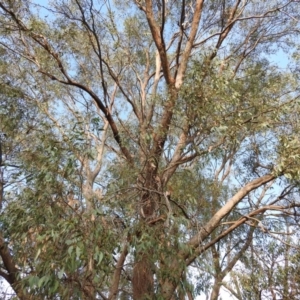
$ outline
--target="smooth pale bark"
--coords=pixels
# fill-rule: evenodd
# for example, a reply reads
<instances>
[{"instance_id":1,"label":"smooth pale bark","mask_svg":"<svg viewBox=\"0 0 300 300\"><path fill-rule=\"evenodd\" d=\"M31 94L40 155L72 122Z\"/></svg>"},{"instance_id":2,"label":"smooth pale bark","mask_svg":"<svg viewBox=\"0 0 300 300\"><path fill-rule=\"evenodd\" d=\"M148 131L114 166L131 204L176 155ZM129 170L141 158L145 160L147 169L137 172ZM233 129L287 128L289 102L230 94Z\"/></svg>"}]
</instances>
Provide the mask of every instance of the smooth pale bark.
<instances>
[{"instance_id":1,"label":"smooth pale bark","mask_svg":"<svg viewBox=\"0 0 300 300\"><path fill-rule=\"evenodd\" d=\"M204 241L212 232L219 224L222 219L231 212L238 203L248 194L252 191L276 178L276 176L271 174L267 174L250 182L243 187L230 199L227 202L210 220L210 221L206 223L200 231L188 242L188 245L192 247L196 247Z\"/></svg>"}]
</instances>

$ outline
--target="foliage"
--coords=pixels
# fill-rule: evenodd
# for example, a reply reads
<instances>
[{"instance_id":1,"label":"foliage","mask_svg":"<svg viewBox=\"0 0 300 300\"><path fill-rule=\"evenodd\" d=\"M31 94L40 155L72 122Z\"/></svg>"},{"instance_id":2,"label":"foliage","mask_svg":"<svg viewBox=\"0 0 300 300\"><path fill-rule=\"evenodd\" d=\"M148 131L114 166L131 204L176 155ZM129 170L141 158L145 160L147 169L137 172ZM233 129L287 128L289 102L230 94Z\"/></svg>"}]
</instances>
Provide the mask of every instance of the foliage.
<instances>
[{"instance_id":1,"label":"foliage","mask_svg":"<svg viewBox=\"0 0 300 300\"><path fill-rule=\"evenodd\" d=\"M0 221L0 275L10 284L19 299L192 299L202 292L217 300L222 286L238 299L258 299L258 295L292 297L298 289L297 273L299 200L299 81L297 55L289 55L298 47L299 17L299 1L228 1L222 0L150 1L54 0L44 5L39 2L0 0L0 51L1 55L0 72L0 192L2 206ZM276 55L285 52L290 64L271 62Z\"/></svg>"}]
</instances>

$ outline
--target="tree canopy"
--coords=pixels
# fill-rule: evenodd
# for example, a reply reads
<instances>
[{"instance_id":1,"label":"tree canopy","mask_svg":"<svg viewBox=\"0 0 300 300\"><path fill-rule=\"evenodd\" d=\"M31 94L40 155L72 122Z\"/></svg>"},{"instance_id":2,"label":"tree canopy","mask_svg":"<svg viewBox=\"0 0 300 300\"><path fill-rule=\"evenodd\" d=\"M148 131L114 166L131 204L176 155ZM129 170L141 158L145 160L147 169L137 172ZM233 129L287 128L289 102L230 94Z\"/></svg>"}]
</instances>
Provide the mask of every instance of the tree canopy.
<instances>
[{"instance_id":1,"label":"tree canopy","mask_svg":"<svg viewBox=\"0 0 300 300\"><path fill-rule=\"evenodd\" d=\"M218 300L221 287L237 299L295 299L300 294L299 263L299 181L300 177L299 58L300 0L265 1L249 0L58 0L48 1L0 0L0 223L0 276L8 282L19 299L192 299L205 294L212 300Z\"/></svg>"}]
</instances>

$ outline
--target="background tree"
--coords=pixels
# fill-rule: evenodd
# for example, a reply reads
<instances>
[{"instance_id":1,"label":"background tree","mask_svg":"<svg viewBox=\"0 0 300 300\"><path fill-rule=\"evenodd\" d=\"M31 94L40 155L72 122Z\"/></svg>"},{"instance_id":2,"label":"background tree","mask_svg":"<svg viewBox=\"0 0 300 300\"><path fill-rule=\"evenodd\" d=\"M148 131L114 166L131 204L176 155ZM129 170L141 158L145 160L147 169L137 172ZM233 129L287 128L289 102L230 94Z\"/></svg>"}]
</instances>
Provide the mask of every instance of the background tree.
<instances>
[{"instance_id":1,"label":"background tree","mask_svg":"<svg viewBox=\"0 0 300 300\"><path fill-rule=\"evenodd\" d=\"M1 223L3 234L1 250L3 277L14 276L13 287L20 298L109 299L125 298L142 299L175 299L192 298L198 290L208 290L194 282L195 268L215 278L212 299L217 299L220 283L241 257L251 242L253 246L261 235L274 239L281 231L277 227L271 235L268 226L271 214L276 219L288 216L297 224L299 201L293 194L298 191L299 161L298 79L295 65L283 70L270 61L279 50L291 52L297 47L299 1L293 0L276 2L246 1L150 1L95 1L91 0L53 1L45 6L35 2L3 0L0 4L1 42L8 68L3 71L3 78L13 78L14 87L19 91L28 116L23 119L31 126L23 135L25 142L18 144L19 173L25 175L17 182L5 180ZM212 273L203 262L204 256L211 259ZM34 122L29 122L32 108L36 109ZM22 106L17 101L14 105L19 110ZM17 143L19 138L12 136L12 142ZM12 269L5 262L8 257L11 263ZM16 125L22 119L15 115ZM219 261L225 253L225 262Z\"/></svg>"}]
</instances>

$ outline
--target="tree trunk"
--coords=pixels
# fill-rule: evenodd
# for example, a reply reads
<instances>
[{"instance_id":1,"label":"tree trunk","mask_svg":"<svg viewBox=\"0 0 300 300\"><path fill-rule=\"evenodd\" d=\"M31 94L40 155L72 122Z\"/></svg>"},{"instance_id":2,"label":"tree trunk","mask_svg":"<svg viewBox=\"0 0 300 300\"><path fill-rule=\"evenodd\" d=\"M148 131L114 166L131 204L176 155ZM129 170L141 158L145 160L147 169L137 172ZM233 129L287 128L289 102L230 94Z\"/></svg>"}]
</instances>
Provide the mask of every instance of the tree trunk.
<instances>
[{"instance_id":1,"label":"tree trunk","mask_svg":"<svg viewBox=\"0 0 300 300\"><path fill-rule=\"evenodd\" d=\"M144 189L142 192L140 203L138 210L140 217L140 221L138 231L135 233L138 240L142 237L144 232L147 232L146 236L151 236L158 233L150 228L155 225L150 225L152 220L156 218L159 211L158 207L159 205L160 197L157 192L161 189L156 179L157 175L157 160L152 160L147 163L147 167L144 175L139 179ZM138 246L135 248L136 254L133 272L132 284L133 290L133 300L146 299L153 299L154 291L154 269L153 262L149 259L152 257L150 249L146 250L142 246L140 250ZM155 240L154 236L152 240Z\"/></svg>"},{"instance_id":2,"label":"tree trunk","mask_svg":"<svg viewBox=\"0 0 300 300\"><path fill-rule=\"evenodd\" d=\"M29 296L27 297L24 293L22 289L22 287L19 280L17 276L18 270L14 262L9 250L1 233L0 231L0 255L2 259L5 270L6 269L7 273L5 273L1 274L2 277L6 279L6 280L11 286L20 300L25 300L30 298Z\"/></svg>"},{"instance_id":3,"label":"tree trunk","mask_svg":"<svg viewBox=\"0 0 300 300\"><path fill-rule=\"evenodd\" d=\"M141 256L140 254L135 263L133 270L132 284L133 286L133 300L149 299L153 299L154 293L154 282L153 275L152 264L149 259L149 254L145 253L141 254Z\"/></svg>"}]
</instances>

